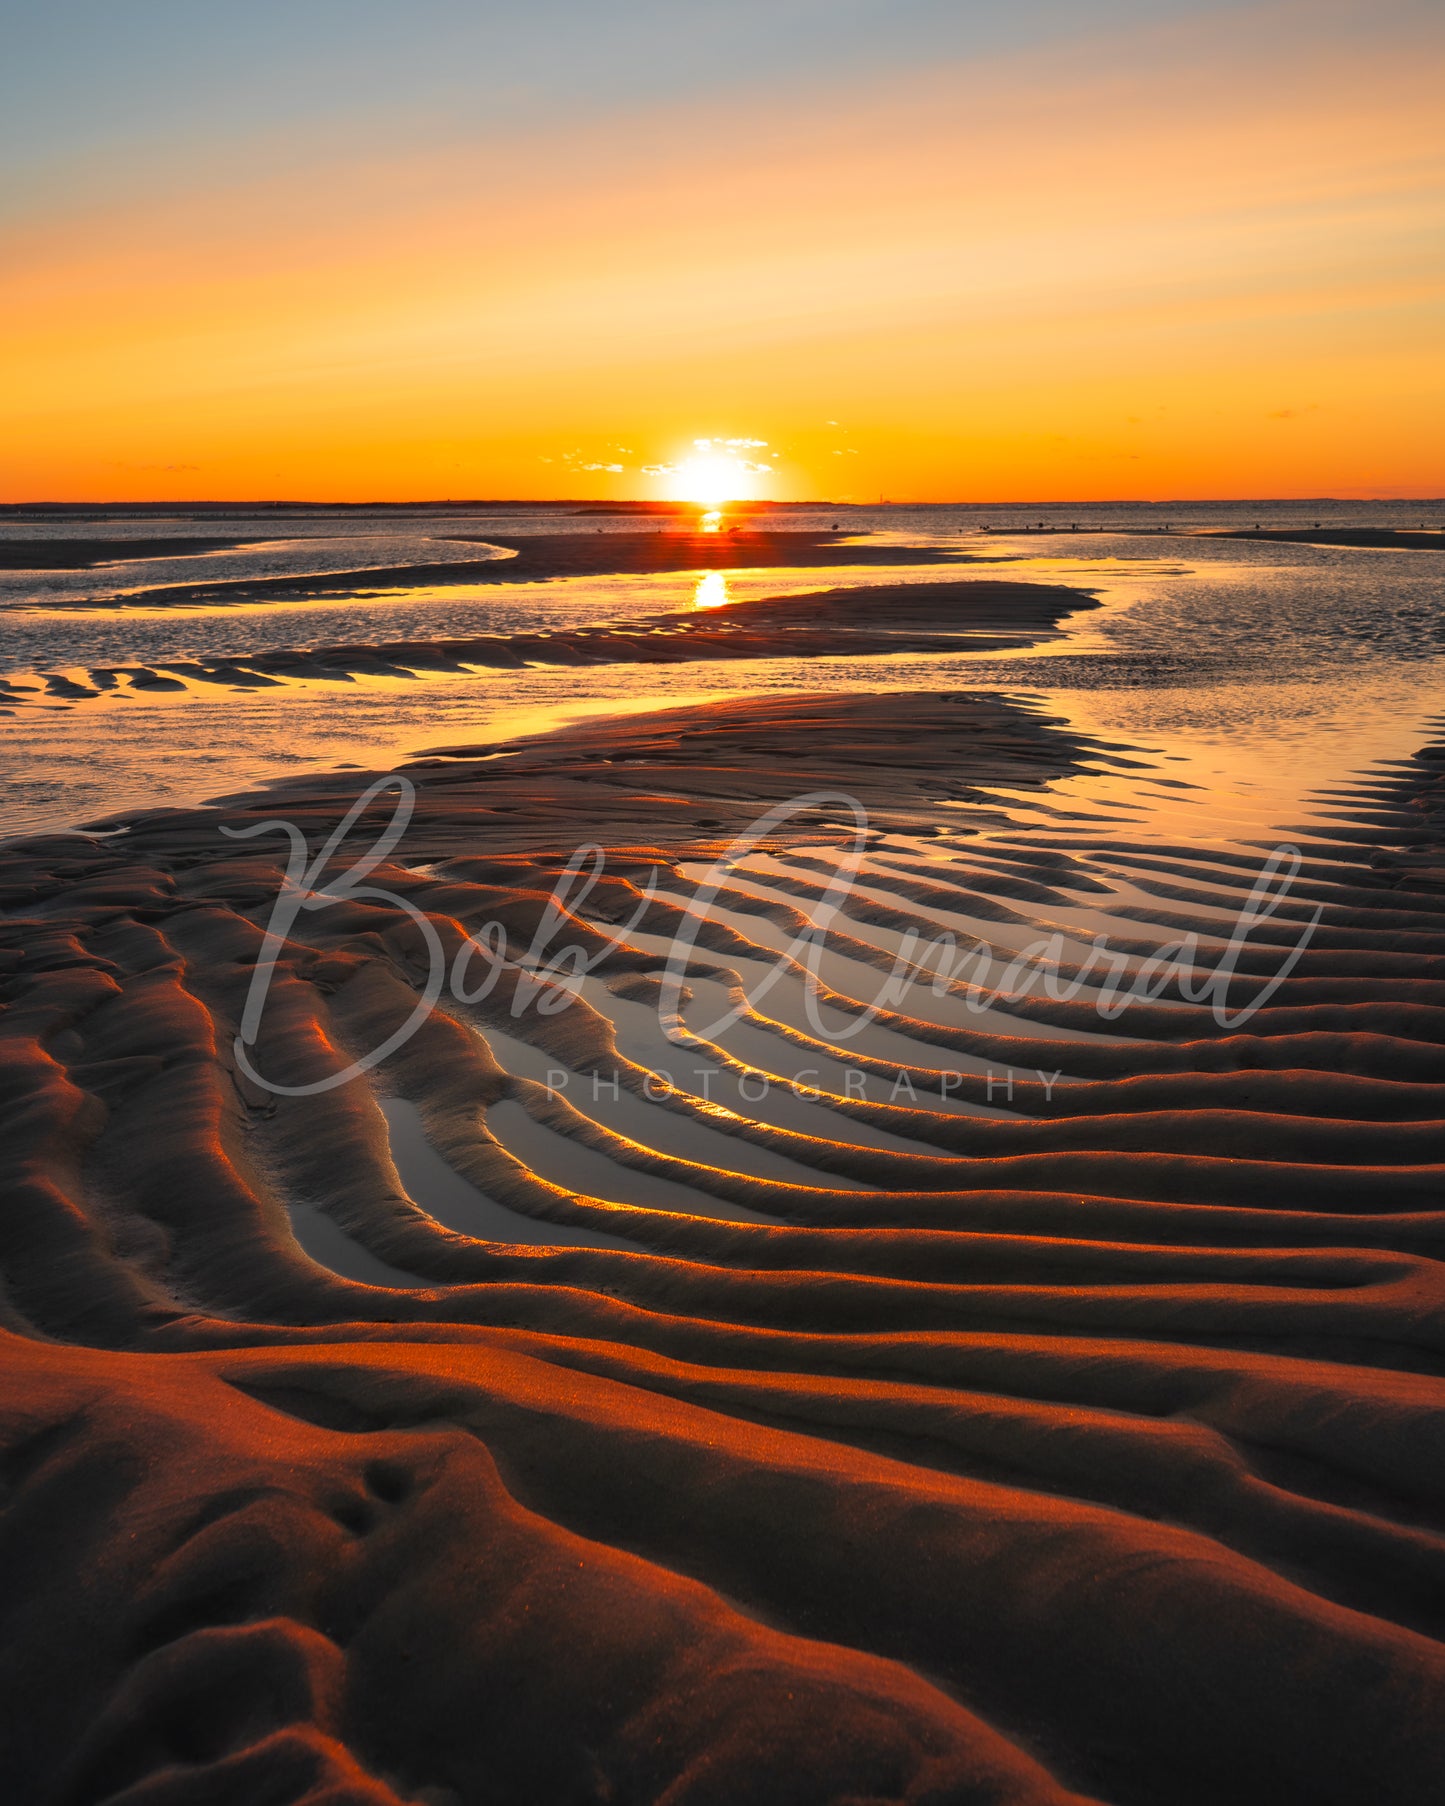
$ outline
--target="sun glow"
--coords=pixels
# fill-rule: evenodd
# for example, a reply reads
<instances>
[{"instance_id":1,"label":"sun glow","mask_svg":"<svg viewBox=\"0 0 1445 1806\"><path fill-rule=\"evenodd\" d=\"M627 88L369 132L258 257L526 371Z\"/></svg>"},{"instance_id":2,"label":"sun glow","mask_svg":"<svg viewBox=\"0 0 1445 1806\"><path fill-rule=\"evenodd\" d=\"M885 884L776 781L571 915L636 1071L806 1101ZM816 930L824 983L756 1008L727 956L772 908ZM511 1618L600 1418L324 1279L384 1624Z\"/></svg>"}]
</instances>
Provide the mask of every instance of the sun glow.
<instances>
[{"instance_id":1,"label":"sun glow","mask_svg":"<svg viewBox=\"0 0 1445 1806\"><path fill-rule=\"evenodd\" d=\"M739 459L714 453L702 453L687 458L677 468L673 484L674 499L697 503L715 509L725 502L747 498L749 486L749 474Z\"/></svg>"},{"instance_id":2,"label":"sun glow","mask_svg":"<svg viewBox=\"0 0 1445 1806\"><path fill-rule=\"evenodd\" d=\"M706 510L717 511L730 502L753 499L758 478L769 478L777 474L770 464L755 462L749 454L766 448L766 441L754 438L694 439L692 452L676 464L651 467L649 473L666 477L668 499L699 504Z\"/></svg>"}]
</instances>

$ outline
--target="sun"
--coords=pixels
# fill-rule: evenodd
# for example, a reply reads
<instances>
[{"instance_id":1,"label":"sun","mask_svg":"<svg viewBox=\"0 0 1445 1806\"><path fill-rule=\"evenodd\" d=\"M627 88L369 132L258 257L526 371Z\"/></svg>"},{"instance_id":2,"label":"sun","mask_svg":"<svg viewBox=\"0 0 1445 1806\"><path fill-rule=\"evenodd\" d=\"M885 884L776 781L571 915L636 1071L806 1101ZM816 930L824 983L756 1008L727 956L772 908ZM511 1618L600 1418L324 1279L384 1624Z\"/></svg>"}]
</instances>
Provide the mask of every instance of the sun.
<instances>
[{"instance_id":1,"label":"sun","mask_svg":"<svg viewBox=\"0 0 1445 1806\"><path fill-rule=\"evenodd\" d=\"M747 498L750 473L737 458L708 451L688 457L678 465L672 485L676 499L715 508L727 502Z\"/></svg>"},{"instance_id":2,"label":"sun","mask_svg":"<svg viewBox=\"0 0 1445 1806\"><path fill-rule=\"evenodd\" d=\"M643 467L646 474L667 478L666 498L717 511L732 503L752 500L758 495L758 480L767 481L778 475L774 464L756 461L755 454L767 450L767 441L752 437L716 438L695 438L688 454L677 463Z\"/></svg>"}]
</instances>

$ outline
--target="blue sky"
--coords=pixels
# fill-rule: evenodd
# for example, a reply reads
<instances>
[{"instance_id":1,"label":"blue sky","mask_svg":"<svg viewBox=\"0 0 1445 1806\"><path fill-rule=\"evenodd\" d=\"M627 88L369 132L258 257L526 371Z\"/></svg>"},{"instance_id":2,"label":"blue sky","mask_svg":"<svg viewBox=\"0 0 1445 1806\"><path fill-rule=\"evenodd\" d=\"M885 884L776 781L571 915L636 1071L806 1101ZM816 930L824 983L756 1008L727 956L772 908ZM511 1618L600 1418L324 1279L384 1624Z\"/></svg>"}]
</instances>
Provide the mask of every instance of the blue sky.
<instances>
[{"instance_id":1,"label":"blue sky","mask_svg":"<svg viewBox=\"0 0 1445 1806\"><path fill-rule=\"evenodd\" d=\"M460 4L447 0L250 0L242 7L195 0L51 0L4 7L4 56L0 63L0 157L14 204L137 178L164 181L167 158L225 159L271 138L374 150L377 133L401 130L423 137L566 120L696 96L802 89L950 61L1152 27L1182 17L1256 10L1219 0L787 0L720 0L714 4L529 0L520 5Z\"/></svg>"}]
</instances>

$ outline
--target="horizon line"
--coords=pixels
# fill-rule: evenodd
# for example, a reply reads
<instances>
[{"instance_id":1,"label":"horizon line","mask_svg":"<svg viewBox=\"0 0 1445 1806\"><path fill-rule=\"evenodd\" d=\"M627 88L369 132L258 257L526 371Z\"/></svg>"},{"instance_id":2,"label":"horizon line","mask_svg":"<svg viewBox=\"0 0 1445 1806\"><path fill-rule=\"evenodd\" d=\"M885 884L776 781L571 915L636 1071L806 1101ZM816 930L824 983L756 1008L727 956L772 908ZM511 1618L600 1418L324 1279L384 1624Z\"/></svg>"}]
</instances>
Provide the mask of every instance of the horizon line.
<instances>
[{"instance_id":1,"label":"horizon line","mask_svg":"<svg viewBox=\"0 0 1445 1806\"><path fill-rule=\"evenodd\" d=\"M741 499L712 506L683 500L500 497L331 500L277 497L247 498L87 498L76 500L42 499L0 502L0 512L120 509L152 510L277 509L383 509L572 508L596 514L612 512L691 513L819 509L875 511L881 507L923 509L972 508L1016 509L1219 506L1330 505L1445 506L1445 496L1377 496L1362 497L1292 496L1209 496L1154 498L1029 498L928 501L894 500L867 502L823 498L791 500L769 498Z\"/></svg>"}]
</instances>

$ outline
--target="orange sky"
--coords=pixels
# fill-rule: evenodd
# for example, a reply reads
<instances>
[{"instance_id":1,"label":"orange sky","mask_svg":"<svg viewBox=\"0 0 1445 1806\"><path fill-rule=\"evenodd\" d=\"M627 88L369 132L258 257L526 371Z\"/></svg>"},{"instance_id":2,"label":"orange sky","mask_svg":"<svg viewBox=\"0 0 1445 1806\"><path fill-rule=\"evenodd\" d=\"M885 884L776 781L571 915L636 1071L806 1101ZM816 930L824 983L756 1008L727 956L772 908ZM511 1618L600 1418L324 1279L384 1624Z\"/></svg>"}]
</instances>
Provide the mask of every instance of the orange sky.
<instances>
[{"instance_id":1,"label":"orange sky","mask_svg":"<svg viewBox=\"0 0 1445 1806\"><path fill-rule=\"evenodd\" d=\"M762 91L731 84L607 112L431 133L314 138L283 124L258 145L152 144L132 172L99 152L9 214L5 263L0 499L664 496L696 438L762 441L737 455L774 472L746 480L762 496L911 500L1442 493L1439 72L1417 22L1372 35L1359 8L1319 6L1233 9L1132 31Z\"/></svg>"}]
</instances>

